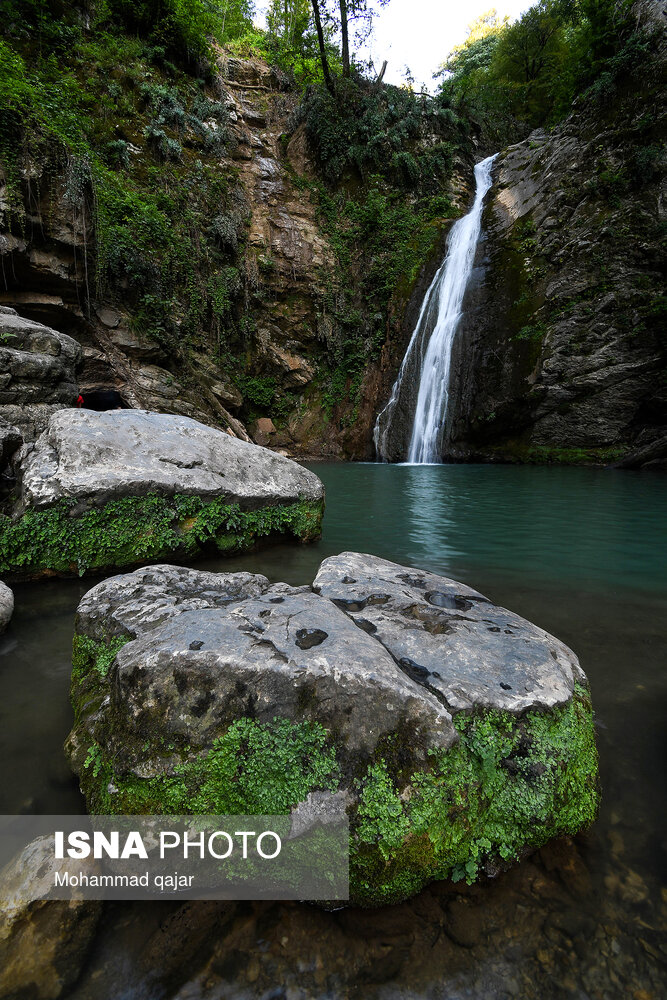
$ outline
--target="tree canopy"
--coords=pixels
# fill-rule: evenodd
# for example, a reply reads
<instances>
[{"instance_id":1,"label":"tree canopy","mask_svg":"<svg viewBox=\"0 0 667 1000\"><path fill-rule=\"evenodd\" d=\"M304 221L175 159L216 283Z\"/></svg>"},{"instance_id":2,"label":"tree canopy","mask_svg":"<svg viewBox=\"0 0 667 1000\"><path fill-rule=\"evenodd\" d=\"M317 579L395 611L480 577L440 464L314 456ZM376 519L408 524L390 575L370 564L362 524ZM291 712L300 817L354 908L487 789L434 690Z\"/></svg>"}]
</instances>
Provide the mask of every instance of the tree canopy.
<instances>
[{"instance_id":1,"label":"tree canopy","mask_svg":"<svg viewBox=\"0 0 667 1000\"><path fill-rule=\"evenodd\" d=\"M449 54L436 75L442 78L441 91L451 97L459 108L478 121L501 141L510 139L523 129L553 124L567 113L575 97L596 82L623 51L631 51L637 42L637 31L630 13L630 0L540 0L511 25L507 17L501 18L494 7L469 25L466 40Z\"/></svg>"}]
</instances>

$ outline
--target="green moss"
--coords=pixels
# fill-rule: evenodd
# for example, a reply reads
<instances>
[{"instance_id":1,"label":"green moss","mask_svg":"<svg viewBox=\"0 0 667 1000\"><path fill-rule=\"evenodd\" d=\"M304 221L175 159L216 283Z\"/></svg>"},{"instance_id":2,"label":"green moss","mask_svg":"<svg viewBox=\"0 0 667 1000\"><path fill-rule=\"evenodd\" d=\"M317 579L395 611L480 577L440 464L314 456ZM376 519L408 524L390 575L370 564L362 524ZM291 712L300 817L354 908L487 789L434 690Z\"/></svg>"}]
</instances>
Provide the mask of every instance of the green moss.
<instances>
[{"instance_id":1,"label":"green moss","mask_svg":"<svg viewBox=\"0 0 667 1000\"><path fill-rule=\"evenodd\" d=\"M110 639L108 643L98 642L91 638L80 634L75 634L73 642L72 671L72 681L76 682L84 678L91 670L96 672L101 678L105 678L118 651L130 640L130 636L121 636Z\"/></svg>"},{"instance_id":2,"label":"green moss","mask_svg":"<svg viewBox=\"0 0 667 1000\"><path fill-rule=\"evenodd\" d=\"M503 712L486 711L470 715L458 714L453 720L461 738L458 744L449 750L431 752L432 769L414 774L408 787L400 794L383 760L370 767L360 789L356 853L353 865L355 894L361 902L393 902L434 878L474 881L489 862L495 868L519 859L524 850L539 847L553 837L575 833L594 822L599 804L598 769L590 700L587 691L578 685L570 703L549 713L529 712L519 718Z\"/></svg>"},{"instance_id":3,"label":"green moss","mask_svg":"<svg viewBox=\"0 0 667 1000\"><path fill-rule=\"evenodd\" d=\"M339 781L336 755L323 726L309 722L293 723L283 717L265 725L248 718L241 718L232 724L224 735L215 740L210 750L198 756L184 747L182 752L189 755L166 776L147 779L117 773L96 742L89 747L80 778L90 811L103 814L141 814L156 813L208 815L283 815L312 791L320 789L336 790ZM161 750L168 756L173 748L165 747ZM109 785L118 790L110 794Z\"/></svg>"},{"instance_id":4,"label":"green moss","mask_svg":"<svg viewBox=\"0 0 667 1000\"><path fill-rule=\"evenodd\" d=\"M44 511L29 511L16 520L0 514L0 572L31 575L52 572L63 574L79 574L111 567L122 567L171 556L190 559L207 550L227 554L251 549L259 539L277 532L291 534L302 541L309 541L320 536L324 502L301 500L293 504L268 507L253 511L242 511L237 504L228 504L222 497L210 500L180 495L169 497L149 495L144 497L126 497L80 513L74 501L64 500Z\"/></svg>"},{"instance_id":5,"label":"green moss","mask_svg":"<svg viewBox=\"0 0 667 1000\"><path fill-rule=\"evenodd\" d=\"M581 466L603 466L615 463L628 453L629 448L628 444L598 447L531 446L529 438L526 434L524 438L512 438L498 445L487 446L485 450L498 460L528 464L551 464ZM486 420L491 420L490 415Z\"/></svg>"},{"instance_id":6,"label":"green moss","mask_svg":"<svg viewBox=\"0 0 667 1000\"><path fill-rule=\"evenodd\" d=\"M580 447L554 447L546 446L532 447L528 449L525 460L530 463L539 464L588 465L604 465L618 461L627 453L627 446L616 446L588 448Z\"/></svg>"}]
</instances>

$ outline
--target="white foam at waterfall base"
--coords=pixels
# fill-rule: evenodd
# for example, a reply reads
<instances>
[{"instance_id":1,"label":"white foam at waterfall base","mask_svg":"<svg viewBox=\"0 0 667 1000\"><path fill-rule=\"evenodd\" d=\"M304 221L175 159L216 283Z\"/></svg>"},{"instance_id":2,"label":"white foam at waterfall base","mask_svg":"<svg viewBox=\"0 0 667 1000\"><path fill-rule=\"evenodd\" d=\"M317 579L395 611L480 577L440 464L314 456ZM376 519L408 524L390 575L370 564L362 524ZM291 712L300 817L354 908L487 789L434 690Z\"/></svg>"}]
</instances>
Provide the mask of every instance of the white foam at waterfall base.
<instances>
[{"instance_id":1,"label":"white foam at waterfall base","mask_svg":"<svg viewBox=\"0 0 667 1000\"><path fill-rule=\"evenodd\" d=\"M407 457L409 464L429 464L441 462L448 407L452 348L461 317L463 299L472 271L476 248L480 233L483 202L492 182L492 166L495 156L490 156L474 167L476 189L474 202L468 214L455 222L450 231L447 254L428 290L389 401L377 418L374 434L375 447L380 457L386 457L385 445L406 373L411 368L413 357L419 358L419 385Z\"/></svg>"}]
</instances>

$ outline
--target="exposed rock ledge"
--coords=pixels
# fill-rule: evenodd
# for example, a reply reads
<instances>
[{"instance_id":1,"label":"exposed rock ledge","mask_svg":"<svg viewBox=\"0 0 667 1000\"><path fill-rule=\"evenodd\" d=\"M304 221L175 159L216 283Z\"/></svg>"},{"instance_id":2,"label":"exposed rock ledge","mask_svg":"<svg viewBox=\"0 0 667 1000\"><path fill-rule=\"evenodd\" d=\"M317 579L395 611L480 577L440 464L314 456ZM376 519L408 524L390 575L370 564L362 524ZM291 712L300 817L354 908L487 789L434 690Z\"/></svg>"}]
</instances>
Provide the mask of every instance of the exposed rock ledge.
<instances>
[{"instance_id":1,"label":"exposed rock ledge","mask_svg":"<svg viewBox=\"0 0 667 1000\"><path fill-rule=\"evenodd\" d=\"M66 747L92 812L123 814L137 812L273 814L291 812L313 792L342 793L352 822L351 899L367 906L405 898L433 879L493 873L555 836L575 833L595 818L598 802L597 759L587 681L573 652L555 638L460 583L364 554L346 553L323 561L312 588L273 584L259 575L204 573L172 566L157 566L103 581L86 594L78 608L72 681L76 723Z\"/></svg>"},{"instance_id":2,"label":"exposed rock ledge","mask_svg":"<svg viewBox=\"0 0 667 1000\"><path fill-rule=\"evenodd\" d=\"M233 552L248 549L264 536L285 532L305 541L319 536L325 491L318 477L290 460L185 417L130 409L104 412L68 409L52 414L46 429L34 444L25 446L15 462L18 480L16 503L11 516L0 514L0 571L35 576L47 573L71 574L136 564L172 555L190 559L204 551Z\"/></svg>"},{"instance_id":3,"label":"exposed rock ledge","mask_svg":"<svg viewBox=\"0 0 667 1000\"><path fill-rule=\"evenodd\" d=\"M76 372L82 361L81 347L74 339L49 327L18 315L15 309L0 305L0 440L0 462L6 462L22 439L32 441L45 427L52 413L65 407L74 406L78 393ZM7 437L7 424L13 433L13 437Z\"/></svg>"}]
</instances>

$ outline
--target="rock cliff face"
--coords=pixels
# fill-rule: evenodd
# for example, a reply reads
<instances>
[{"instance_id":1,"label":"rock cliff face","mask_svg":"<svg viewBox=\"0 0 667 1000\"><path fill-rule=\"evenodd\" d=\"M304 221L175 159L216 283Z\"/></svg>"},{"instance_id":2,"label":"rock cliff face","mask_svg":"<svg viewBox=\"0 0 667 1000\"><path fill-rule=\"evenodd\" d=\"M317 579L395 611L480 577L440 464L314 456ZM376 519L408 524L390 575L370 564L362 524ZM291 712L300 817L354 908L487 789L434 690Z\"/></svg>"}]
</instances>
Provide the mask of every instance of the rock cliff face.
<instances>
[{"instance_id":1,"label":"rock cliff face","mask_svg":"<svg viewBox=\"0 0 667 1000\"><path fill-rule=\"evenodd\" d=\"M67 168L38 156L24 160L19 184L0 173L0 256L4 265L0 303L77 341L82 353L73 390L117 389L127 406L188 416L297 457L372 458L375 415L386 402L430 280L443 255L447 224L433 230L433 257L410 287L397 288L378 331L361 316L359 329L373 328L385 345L347 398L352 377L324 403L323 378L331 374L328 349L345 341L330 306L341 276L312 185L319 180L302 125L295 127L298 94L279 73L257 59L235 59L220 53L214 94L225 110L228 139L223 152L207 165L226 185L225 213L238 229L218 236L234 243L238 327L228 355L205 337L185 350L173 349L143 330L129 286L111 293L95 286L95 220L92 208L74 211ZM640 82L621 84L607 102L584 97L568 120L548 135L539 133L500 154L453 364L448 453L451 458L522 461L619 461L637 465L661 463L665 449L665 348L658 248L665 213L660 140L666 123L663 104L664 58L658 51ZM471 164L457 163L444 193L459 210L465 208L472 183ZM141 148L130 145L134 168L155 171L155 160L145 142ZM646 21L663 17L660 3L638 5ZM273 410L260 401L265 393L281 401ZM30 430L32 438L45 426L46 411Z\"/></svg>"},{"instance_id":2,"label":"rock cliff face","mask_svg":"<svg viewBox=\"0 0 667 1000\"><path fill-rule=\"evenodd\" d=\"M450 454L453 458L496 460L623 462L656 467L667 462L667 413L664 272L660 245L667 213L664 162L665 107L664 103L665 49L659 50L640 81L620 86L609 103L583 98L573 114L550 134L538 133L500 153L484 219L484 227L453 361ZM649 4L647 18L659 16L661 5Z\"/></svg>"},{"instance_id":3,"label":"rock cliff face","mask_svg":"<svg viewBox=\"0 0 667 1000\"><path fill-rule=\"evenodd\" d=\"M21 318L45 325L77 343L77 379L69 387L67 406L76 400L77 393L103 389L118 390L127 406L183 415L230 429L239 438L250 440L246 431L225 407L240 404L240 397L223 372L205 358L192 358L199 375L194 389L180 361L168 358L163 345L146 337L132 322L129 310L116 300L96 299L93 247L94 222L89 210L75 211L69 197L64 167L53 164L45 153L43 160L34 160L22 170L18 204L9 179L0 162L0 257L3 279L0 283L1 327L5 330L13 311ZM33 394L15 392L13 402L22 404L51 401ZM44 413L32 431L41 432L49 415ZM15 341L7 340L1 347L17 347ZM29 372L25 377L29 382L34 373Z\"/></svg>"},{"instance_id":4,"label":"rock cliff face","mask_svg":"<svg viewBox=\"0 0 667 1000\"><path fill-rule=\"evenodd\" d=\"M304 125L296 125L299 94L282 75L258 59L237 59L220 52L215 78L208 91L224 109L226 138L222 154L210 155L205 165L226 190L222 223L232 220L237 229L218 233L221 244L234 243L234 254L236 329L227 357L216 339L174 348L150 333L139 312L131 281L112 291L99 284L96 269L97 220L92 198L73 201L72 189L78 182L69 165L39 144L22 161L19 177L0 167L0 252L3 280L0 284L0 303L73 339L82 347L76 391L117 390L129 407L182 415L226 429L248 441L254 434L243 425L268 412L275 422L272 430L260 429L261 444L293 454L320 457L371 457L372 426L395 360L400 360L407 293L396 296L385 331L387 343L381 362L371 364L355 403L334 398L333 415L322 406L322 379L328 374L328 346L342 340L330 304L340 277L313 188L319 177L309 154ZM133 171L155 170L156 160L141 131L141 100L132 97L138 109L132 127L119 117ZM467 200L467 164L457 163L446 196L460 208ZM240 366L258 398L269 386L284 403L278 413L258 403L237 378ZM195 153L186 148L184 166L191 168ZM178 308L174 306L174 323L179 326ZM186 198L187 183L178 194ZM205 217L200 226L216 222Z\"/></svg>"}]
</instances>

